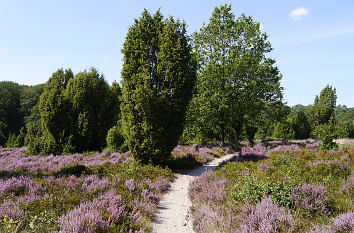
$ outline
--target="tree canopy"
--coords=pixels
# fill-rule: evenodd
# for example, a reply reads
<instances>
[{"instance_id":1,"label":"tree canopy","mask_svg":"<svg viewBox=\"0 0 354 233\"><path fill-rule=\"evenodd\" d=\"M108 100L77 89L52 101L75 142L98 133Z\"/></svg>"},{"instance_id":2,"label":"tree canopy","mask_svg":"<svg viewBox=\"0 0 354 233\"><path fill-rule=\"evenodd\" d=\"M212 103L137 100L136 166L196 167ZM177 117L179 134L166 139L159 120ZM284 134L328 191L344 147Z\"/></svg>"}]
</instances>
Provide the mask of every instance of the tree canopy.
<instances>
[{"instance_id":1,"label":"tree canopy","mask_svg":"<svg viewBox=\"0 0 354 233\"><path fill-rule=\"evenodd\" d=\"M209 23L205 25L197 32L193 34L193 44L199 64L198 76L195 94L191 104L189 116L192 118L188 121L197 123L196 131L204 134L203 130L212 127L216 127L218 131L220 140L224 141L227 129L230 128L234 131L235 137L237 140L243 127L243 126L254 120L256 115L263 109L266 103L278 101L282 98L280 83L281 75L273 59L267 58L266 54L272 50L270 42L267 39L267 35L261 32L259 26L258 22L253 21L252 17L248 17L243 14L236 19L234 14L231 14L231 5L224 5L215 8Z\"/></svg>"}]
</instances>

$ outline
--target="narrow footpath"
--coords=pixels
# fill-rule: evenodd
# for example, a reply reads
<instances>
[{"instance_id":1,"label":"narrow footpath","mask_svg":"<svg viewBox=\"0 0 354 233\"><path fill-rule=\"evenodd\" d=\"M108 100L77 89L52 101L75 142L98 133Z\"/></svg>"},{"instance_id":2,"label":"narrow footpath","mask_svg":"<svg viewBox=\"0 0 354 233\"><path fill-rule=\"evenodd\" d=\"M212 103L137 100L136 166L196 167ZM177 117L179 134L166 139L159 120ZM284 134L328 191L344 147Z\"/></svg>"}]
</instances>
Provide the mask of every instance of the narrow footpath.
<instances>
[{"instance_id":1,"label":"narrow footpath","mask_svg":"<svg viewBox=\"0 0 354 233\"><path fill-rule=\"evenodd\" d=\"M191 206L191 202L188 195L188 189L190 182L191 182L198 177L205 171L210 170L214 170L223 162L228 160L232 158L236 154L229 154L222 157L215 159L207 164L206 164L201 167L182 173L177 173L174 181L169 189L165 194L161 200L158 208L159 210L155 221L153 224L153 233L189 233L194 232L193 229L191 216L189 210Z\"/></svg>"}]
</instances>

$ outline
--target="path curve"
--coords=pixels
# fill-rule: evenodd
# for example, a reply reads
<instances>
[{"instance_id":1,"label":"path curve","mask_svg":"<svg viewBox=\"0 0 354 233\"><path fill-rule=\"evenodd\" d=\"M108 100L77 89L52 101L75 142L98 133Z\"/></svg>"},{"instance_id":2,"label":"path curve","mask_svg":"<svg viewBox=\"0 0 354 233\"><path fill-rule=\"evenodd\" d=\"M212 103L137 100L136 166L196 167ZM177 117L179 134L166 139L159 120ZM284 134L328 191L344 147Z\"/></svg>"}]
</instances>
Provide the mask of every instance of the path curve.
<instances>
[{"instance_id":1,"label":"path curve","mask_svg":"<svg viewBox=\"0 0 354 233\"><path fill-rule=\"evenodd\" d=\"M221 163L230 159L236 155L234 154L228 154L212 161L196 169L181 173L176 174L176 178L172 183L169 189L162 198L160 202L158 207L159 211L158 212L155 220L153 223L153 233L189 233L194 232L193 229L191 216L189 210L191 206L191 202L189 198L188 191L189 184L195 179L201 175L204 171L211 170L215 170Z\"/></svg>"}]
</instances>

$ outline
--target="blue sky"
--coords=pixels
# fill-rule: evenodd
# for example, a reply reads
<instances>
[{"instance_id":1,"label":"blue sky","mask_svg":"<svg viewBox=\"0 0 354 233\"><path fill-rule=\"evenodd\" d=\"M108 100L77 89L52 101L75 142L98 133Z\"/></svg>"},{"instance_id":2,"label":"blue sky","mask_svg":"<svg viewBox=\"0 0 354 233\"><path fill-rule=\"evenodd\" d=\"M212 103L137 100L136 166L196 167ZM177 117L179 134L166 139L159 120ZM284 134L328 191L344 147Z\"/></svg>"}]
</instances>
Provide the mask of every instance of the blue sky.
<instances>
[{"instance_id":1,"label":"blue sky","mask_svg":"<svg viewBox=\"0 0 354 233\"><path fill-rule=\"evenodd\" d=\"M118 1L110 0L0 0L0 81L8 80L27 85L32 85L46 82L53 72L60 68L72 68L75 73L94 66L103 73L108 82L119 81L123 57L120 51L129 27L146 7L151 13L160 8L165 17L169 15L185 20L188 26L188 33L191 34L202 26L204 22L208 23L214 7L225 3L232 4L232 11L238 17L242 12L252 17L263 25L263 30L268 34L274 50L269 56L275 58L283 77L281 83L284 88L284 100L291 106L298 104L308 105L313 103L315 97L328 83L337 89L337 104L343 104L354 108L354 0L285 0L249 0L237 1L197 0L140 0Z\"/></svg>"}]
</instances>

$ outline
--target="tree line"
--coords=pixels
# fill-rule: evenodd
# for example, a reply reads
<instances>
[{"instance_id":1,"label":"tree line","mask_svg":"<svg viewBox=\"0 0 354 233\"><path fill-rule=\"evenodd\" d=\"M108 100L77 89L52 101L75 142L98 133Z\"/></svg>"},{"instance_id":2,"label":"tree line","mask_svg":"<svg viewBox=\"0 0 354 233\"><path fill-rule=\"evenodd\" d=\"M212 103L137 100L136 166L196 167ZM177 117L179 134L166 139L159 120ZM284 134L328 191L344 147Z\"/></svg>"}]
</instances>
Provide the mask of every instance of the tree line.
<instances>
[{"instance_id":1,"label":"tree line","mask_svg":"<svg viewBox=\"0 0 354 233\"><path fill-rule=\"evenodd\" d=\"M100 150L107 147L111 150L120 151L130 150L137 159L145 163L163 164L168 161L172 149L180 142L193 141L202 142L217 140L223 142L236 142L242 139L319 138L330 134L330 138L339 137L354 137L354 109L336 105L336 89L328 84L315 99L313 105L289 107L284 103L280 83L282 76L274 59L266 56L272 49L267 34L260 30L260 24L250 17L243 14L237 18L231 11L231 5L223 5L215 8L208 23L203 25L201 29L189 37L186 32L186 23L172 17L166 18L158 11L152 15L146 9L129 29L122 50L124 57L121 86L115 82L110 86L102 74L95 68L74 74L71 70L57 69L45 84L34 86L23 86L10 82L0 82L0 145L10 147L27 146L30 154L58 154Z\"/></svg>"}]
</instances>

